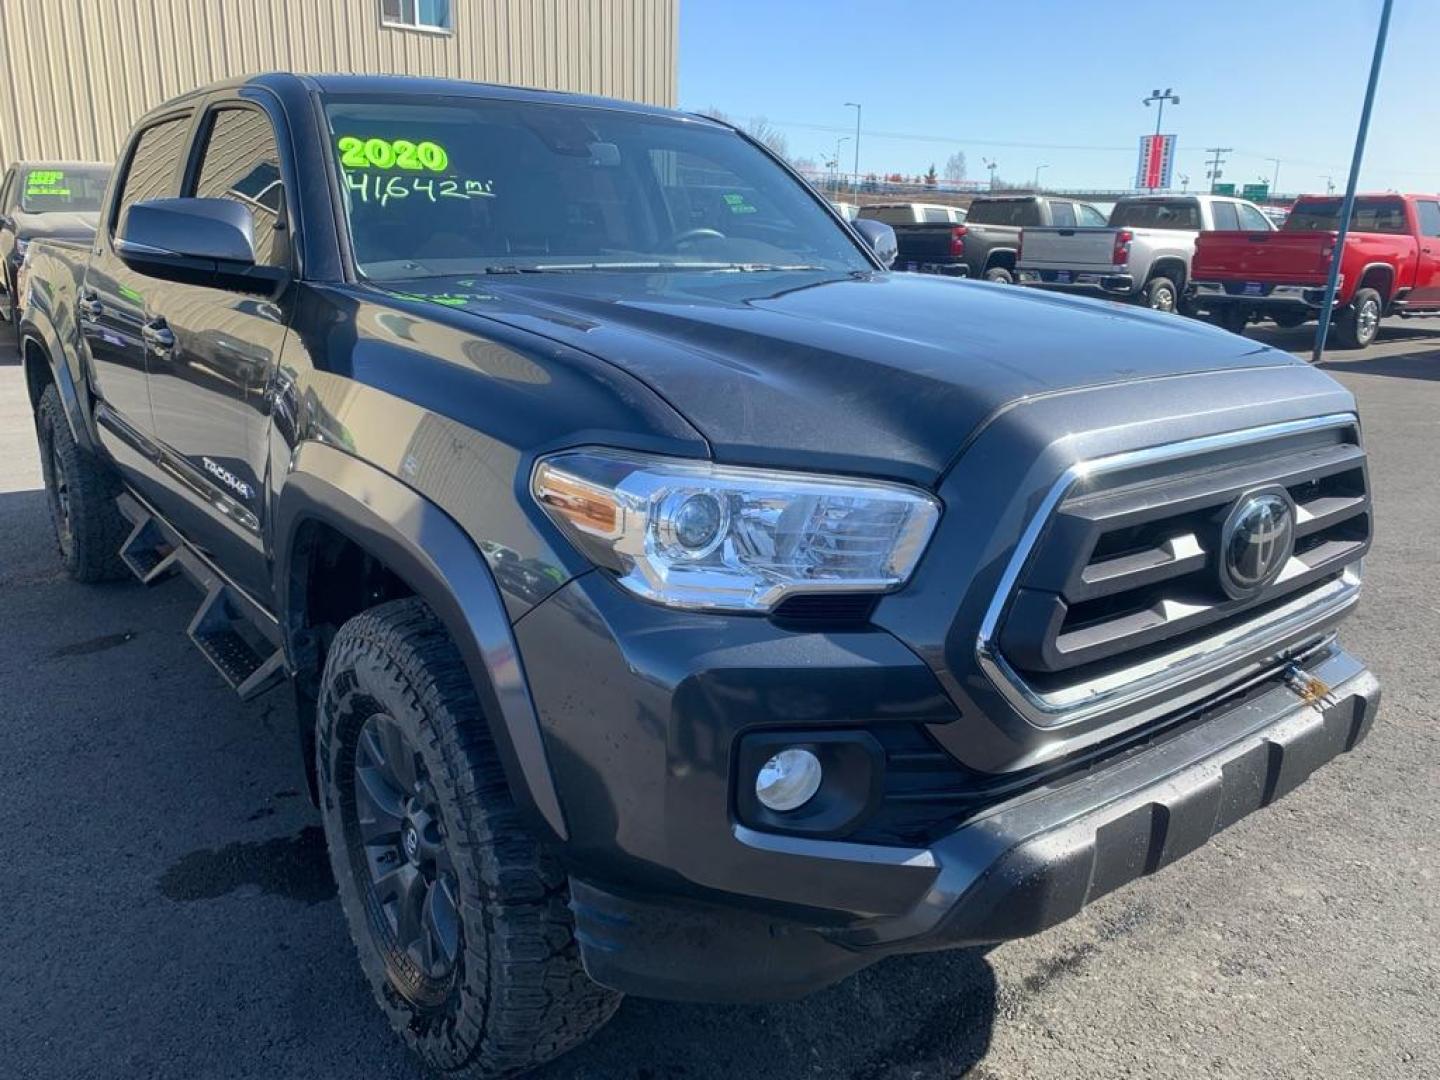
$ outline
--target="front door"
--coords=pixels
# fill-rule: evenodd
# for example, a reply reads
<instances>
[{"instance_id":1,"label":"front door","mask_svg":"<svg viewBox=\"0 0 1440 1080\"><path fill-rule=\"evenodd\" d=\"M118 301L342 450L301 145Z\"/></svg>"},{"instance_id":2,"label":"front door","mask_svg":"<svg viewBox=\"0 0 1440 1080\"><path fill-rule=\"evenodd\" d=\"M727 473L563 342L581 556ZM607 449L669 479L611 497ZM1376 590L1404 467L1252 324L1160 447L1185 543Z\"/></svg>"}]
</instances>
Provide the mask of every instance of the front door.
<instances>
[{"instance_id":1,"label":"front door","mask_svg":"<svg viewBox=\"0 0 1440 1080\"><path fill-rule=\"evenodd\" d=\"M163 511L183 532L211 537L211 556L234 581L256 596L265 596L270 586L263 536L268 455L269 389L286 333L290 309L286 300L193 285L167 283L159 285L149 306L147 327L149 387L157 440L173 471L185 481L167 493ZM183 196L236 199L251 211L258 265L293 266L277 144L269 117L256 106L234 102L212 108L201 123L192 176L183 185Z\"/></svg>"},{"instance_id":2,"label":"front door","mask_svg":"<svg viewBox=\"0 0 1440 1080\"><path fill-rule=\"evenodd\" d=\"M78 323L89 354L92 386L105 408L98 413L103 430L132 444L149 438L154 430L146 377L146 351L142 333L149 301L159 282L128 268L114 251L114 242L130 206L139 201L174 196L178 191L179 167L191 119L189 111L165 118L143 129L132 141L109 220L101 222L93 247L90 264L76 300Z\"/></svg>"},{"instance_id":3,"label":"front door","mask_svg":"<svg viewBox=\"0 0 1440 1080\"><path fill-rule=\"evenodd\" d=\"M1418 249L1415 286L1408 298L1411 307L1440 308L1440 202L1435 199L1416 199L1418 225Z\"/></svg>"}]
</instances>

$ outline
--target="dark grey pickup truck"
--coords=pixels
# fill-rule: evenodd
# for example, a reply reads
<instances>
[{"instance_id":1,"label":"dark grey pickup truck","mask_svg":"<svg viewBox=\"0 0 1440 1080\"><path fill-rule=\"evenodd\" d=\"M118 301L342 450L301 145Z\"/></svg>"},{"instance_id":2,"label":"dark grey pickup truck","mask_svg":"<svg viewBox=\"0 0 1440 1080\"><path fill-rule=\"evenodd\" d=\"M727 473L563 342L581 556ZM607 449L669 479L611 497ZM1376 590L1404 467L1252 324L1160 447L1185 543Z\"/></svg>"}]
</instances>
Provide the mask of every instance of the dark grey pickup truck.
<instances>
[{"instance_id":1,"label":"dark grey pickup truck","mask_svg":"<svg viewBox=\"0 0 1440 1080\"><path fill-rule=\"evenodd\" d=\"M887 955L1027 936L1205 843L1212 834L1282 795L1367 735L1380 698L1376 680L1335 638L1356 598L1372 525L1369 481L1354 399L1324 372L1214 327L1064 296L895 272L788 167L736 130L701 117L594 98L452 82L370 77L267 75L190 93L145 116L124 147L91 250L37 241L21 340L60 559L77 580L186 574L202 591L189 636L244 697L285 687L359 963L392 1025L433 1069L483 1078L521 1071L573 1047L609 1019L621 994L742 1002L805 995Z\"/></svg>"},{"instance_id":2,"label":"dark grey pickup truck","mask_svg":"<svg viewBox=\"0 0 1440 1080\"><path fill-rule=\"evenodd\" d=\"M1089 227L1106 225L1107 218L1098 208L1088 203L1048 196L1020 195L1016 196L993 196L977 198L970 207L962 237L962 253L970 276L994 282L1009 284L1015 281L1022 231L1029 226Z\"/></svg>"}]
</instances>

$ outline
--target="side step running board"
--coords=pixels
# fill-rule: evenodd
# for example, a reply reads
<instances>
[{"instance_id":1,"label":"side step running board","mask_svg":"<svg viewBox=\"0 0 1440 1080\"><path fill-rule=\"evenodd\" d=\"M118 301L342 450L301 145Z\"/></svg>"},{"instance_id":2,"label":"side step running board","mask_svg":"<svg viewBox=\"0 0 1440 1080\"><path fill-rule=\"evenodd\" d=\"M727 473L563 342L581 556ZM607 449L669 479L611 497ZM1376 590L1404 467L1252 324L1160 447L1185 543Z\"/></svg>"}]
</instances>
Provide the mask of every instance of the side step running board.
<instances>
[{"instance_id":1,"label":"side step running board","mask_svg":"<svg viewBox=\"0 0 1440 1080\"><path fill-rule=\"evenodd\" d=\"M204 599L188 627L188 636L241 698L247 701L285 682L288 674L278 623L274 618L224 577L218 569L130 493L123 493L117 500L120 511L135 526L121 550L121 558L141 582L149 586L179 570L203 591Z\"/></svg>"},{"instance_id":2,"label":"side step running board","mask_svg":"<svg viewBox=\"0 0 1440 1080\"><path fill-rule=\"evenodd\" d=\"M245 618L234 598L234 589L215 580L188 628L190 638L243 700L249 700L284 681L285 672L283 651L277 647L265 655L253 641L259 634L244 634Z\"/></svg>"}]
</instances>

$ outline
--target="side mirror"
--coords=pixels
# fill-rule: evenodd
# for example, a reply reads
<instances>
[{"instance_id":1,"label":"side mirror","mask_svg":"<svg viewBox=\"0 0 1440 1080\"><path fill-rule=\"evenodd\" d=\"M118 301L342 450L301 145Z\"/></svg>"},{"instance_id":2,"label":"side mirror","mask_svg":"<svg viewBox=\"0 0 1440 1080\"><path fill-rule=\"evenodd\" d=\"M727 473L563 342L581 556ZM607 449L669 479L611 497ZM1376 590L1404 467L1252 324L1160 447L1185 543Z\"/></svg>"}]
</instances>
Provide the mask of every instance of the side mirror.
<instances>
[{"instance_id":1,"label":"side mirror","mask_svg":"<svg viewBox=\"0 0 1440 1080\"><path fill-rule=\"evenodd\" d=\"M226 198L169 198L137 202L128 209L115 246L118 257L136 272L163 279L253 293L274 294L289 276L283 269L256 265L253 216L243 204Z\"/></svg>"},{"instance_id":2,"label":"side mirror","mask_svg":"<svg viewBox=\"0 0 1440 1080\"><path fill-rule=\"evenodd\" d=\"M863 218L856 218L851 223L886 268L891 268L898 254L898 247L894 230L890 225L873 219Z\"/></svg>"}]
</instances>

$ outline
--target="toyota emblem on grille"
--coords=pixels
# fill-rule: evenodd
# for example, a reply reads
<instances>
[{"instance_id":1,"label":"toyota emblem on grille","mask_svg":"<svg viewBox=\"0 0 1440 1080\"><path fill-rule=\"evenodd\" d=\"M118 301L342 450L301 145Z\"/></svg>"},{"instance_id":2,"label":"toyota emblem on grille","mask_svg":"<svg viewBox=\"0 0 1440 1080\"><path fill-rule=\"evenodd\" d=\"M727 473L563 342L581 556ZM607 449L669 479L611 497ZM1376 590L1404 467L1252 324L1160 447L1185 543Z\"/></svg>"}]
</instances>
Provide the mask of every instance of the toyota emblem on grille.
<instances>
[{"instance_id":1,"label":"toyota emblem on grille","mask_svg":"<svg viewBox=\"0 0 1440 1080\"><path fill-rule=\"evenodd\" d=\"M1261 493L1249 493L1239 499L1227 517L1221 535L1220 580L1227 594L1238 599L1254 596L1277 578L1293 552L1295 521L1293 505L1287 495L1280 491L1268 491Z\"/></svg>"}]
</instances>

